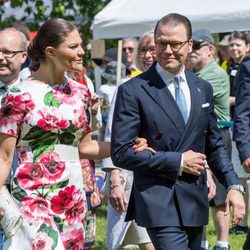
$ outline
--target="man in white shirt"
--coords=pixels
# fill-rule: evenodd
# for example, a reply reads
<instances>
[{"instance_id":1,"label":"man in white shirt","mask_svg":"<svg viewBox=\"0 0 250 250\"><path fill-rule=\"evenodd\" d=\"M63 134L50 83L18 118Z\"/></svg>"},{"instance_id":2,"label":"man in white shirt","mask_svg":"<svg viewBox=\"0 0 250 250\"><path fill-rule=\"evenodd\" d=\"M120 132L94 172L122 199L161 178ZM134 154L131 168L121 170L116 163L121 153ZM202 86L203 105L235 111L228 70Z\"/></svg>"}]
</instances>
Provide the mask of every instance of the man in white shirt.
<instances>
[{"instance_id":1,"label":"man in white shirt","mask_svg":"<svg viewBox=\"0 0 250 250\"><path fill-rule=\"evenodd\" d=\"M134 176L133 187L128 205L127 220L135 220L138 225L146 228L154 246L158 250L171 250L175 249L190 250L200 249L203 224L208 224L208 196L206 169L208 164L214 174L227 189L227 207L225 214L229 214L229 207L233 209L232 221L234 225L243 218L245 213L245 208L243 196L244 191L230 161L219 131L213 105L213 93L212 86L207 82L199 78L185 69L185 63L193 45L191 24L187 17L176 13L170 13L162 18L157 24L154 32L156 61L147 71L119 86L113 118L111 141L111 157L115 166L132 171ZM136 138L141 136L146 138L149 146L158 152L154 154L146 150L134 154L133 149L133 143ZM120 203L118 199L116 206L120 210Z\"/></svg>"},{"instance_id":2,"label":"man in white shirt","mask_svg":"<svg viewBox=\"0 0 250 250\"><path fill-rule=\"evenodd\" d=\"M20 83L20 75L21 65L25 62L27 55L26 50L27 52L27 42L26 38L24 34L14 28L7 28L0 31L0 104L2 99L7 93L9 88L16 84ZM3 232L0 228L0 250L2 250L3 236ZM13 168L16 167L15 160L14 158L13 163Z\"/></svg>"}]
</instances>

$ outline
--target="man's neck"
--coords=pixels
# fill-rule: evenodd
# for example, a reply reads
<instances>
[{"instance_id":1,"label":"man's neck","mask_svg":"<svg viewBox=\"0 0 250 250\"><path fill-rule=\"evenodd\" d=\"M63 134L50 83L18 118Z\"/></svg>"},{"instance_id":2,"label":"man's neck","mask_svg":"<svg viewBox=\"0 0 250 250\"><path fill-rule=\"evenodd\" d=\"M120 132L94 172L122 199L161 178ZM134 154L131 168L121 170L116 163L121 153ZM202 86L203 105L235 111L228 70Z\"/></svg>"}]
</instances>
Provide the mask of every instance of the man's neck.
<instances>
[{"instance_id":1,"label":"man's neck","mask_svg":"<svg viewBox=\"0 0 250 250\"><path fill-rule=\"evenodd\" d=\"M14 84L19 81L20 77L19 74L17 77L9 79L4 78L0 78L0 81L4 84L10 86Z\"/></svg>"},{"instance_id":2,"label":"man's neck","mask_svg":"<svg viewBox=\"0 0 250 250\"><path fill-rule=\"evenodd\" d=\"M203 61L199 63L194 66L195 71L198 72L204 68L214 60L211 58L207 59L209 60Z\"/></svg>"}]
</instances>

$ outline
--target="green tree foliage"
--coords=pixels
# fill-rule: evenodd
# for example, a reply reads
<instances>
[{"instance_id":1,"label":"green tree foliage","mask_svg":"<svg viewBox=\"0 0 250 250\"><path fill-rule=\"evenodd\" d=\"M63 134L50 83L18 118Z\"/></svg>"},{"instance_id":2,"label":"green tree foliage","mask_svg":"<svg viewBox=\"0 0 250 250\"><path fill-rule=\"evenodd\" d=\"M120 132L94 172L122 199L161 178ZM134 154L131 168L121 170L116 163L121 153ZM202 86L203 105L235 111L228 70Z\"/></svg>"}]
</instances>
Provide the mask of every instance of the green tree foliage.
<instances>
[{"instance_id":1,"label":"green tree foliage","mask_svg":"<svg viewBox=\"0 0 250 250\"><path fill-rule=\"evenodd\" d=\"M95 15L112 0L67 0L69 1L61 0L51 0L52 9L50 14L46 16L45 12L47 7L45 4L45 0L9 0L13 8L18 7L22 7L25 3L27 6L25 10L26 16L22 20L28 22L31 30L36 30L42 22L54 17L60 17L73 22L78 26L87 39L87 40L91 37L90 28L92 22ZM12 22L16 20L14 16L7 19L9 20L2 20L3 4L7 1L1 0L0 3L0 28L8 26ZM31 20L30 17L33 13L35 19ZM35 8L31 7L35 4Z\"/></svg>"}]
</instances>

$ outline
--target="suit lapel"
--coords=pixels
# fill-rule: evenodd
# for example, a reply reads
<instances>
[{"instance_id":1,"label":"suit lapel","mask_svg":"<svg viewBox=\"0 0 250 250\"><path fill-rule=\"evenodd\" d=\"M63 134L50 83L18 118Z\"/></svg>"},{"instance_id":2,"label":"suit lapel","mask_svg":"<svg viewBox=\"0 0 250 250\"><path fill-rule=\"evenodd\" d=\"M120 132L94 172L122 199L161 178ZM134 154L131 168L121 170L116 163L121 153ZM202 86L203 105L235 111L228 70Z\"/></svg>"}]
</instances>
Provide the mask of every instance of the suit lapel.
<instances>
[{"instance_id":1,"label":"suit lapel","mask_svg":"<svg viewBox=\"0 0 250 250\"><path fill-rule=\"evenodd\" d=\"M172 95L166 85L161 78L155 69L155 64L145 73L147 74L143 74L145 77L146 83L142 84L142 87L147 93L159 106L168 117L174 125L181 135L182 135L185 128L185 123L181 113ZM144 78L143 75L142 78Z\"/></svg>"}]
</instances>

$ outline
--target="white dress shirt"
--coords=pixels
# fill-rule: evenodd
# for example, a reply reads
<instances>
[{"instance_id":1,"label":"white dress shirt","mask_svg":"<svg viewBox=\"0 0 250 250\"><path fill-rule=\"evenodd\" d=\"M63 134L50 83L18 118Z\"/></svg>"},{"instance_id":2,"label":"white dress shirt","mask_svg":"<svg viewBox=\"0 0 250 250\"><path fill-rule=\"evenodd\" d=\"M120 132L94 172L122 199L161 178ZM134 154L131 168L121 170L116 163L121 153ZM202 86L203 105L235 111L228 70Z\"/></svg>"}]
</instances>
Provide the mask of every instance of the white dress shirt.
<instances>
[{"instance_id":1,"label":"white dress shirt","mask_svg":"<svg viewBox=\"0 0 250 250\"><path fill-rule=\"evenodd\" d=\"M175 75L165 70L157 63L156 66L156 70L168 88L172 95L175 100L175 92L176 88L175 85L176 83L174 78L179 76L181 80L180 85L181 88L185 96L187 106L188 116L189 117L191 106L191 98L189 86L188 86L184 70L185 70L185 67L183 67L183 69L181 73L177 75ZM179 175L181 176L182 174L184 161L183 157L183 153L182 155L181 159L181 163L179 171Z\"/></svg>"},{"instance_id":2,"label":"white dress shirt","mask_svg":"<svg viewBox=\"0 0 250 250\"><path fill-rule=\"evenodd\" d=\"M165 70L157 63L156 66L156 70L168 88L172 95L175 100L175 91L176 87L175 86L176 83L174 78L180 76L181 82L180 81L180 86L185 96L187 106L188 116L189 117L191 106L191 100L189 86L188 86L184 70L185 70L184 66L183 69L181 73L177 75L175 75Z\"/></svg>"}]
</instances>

